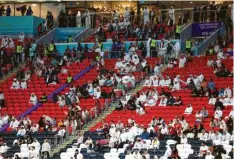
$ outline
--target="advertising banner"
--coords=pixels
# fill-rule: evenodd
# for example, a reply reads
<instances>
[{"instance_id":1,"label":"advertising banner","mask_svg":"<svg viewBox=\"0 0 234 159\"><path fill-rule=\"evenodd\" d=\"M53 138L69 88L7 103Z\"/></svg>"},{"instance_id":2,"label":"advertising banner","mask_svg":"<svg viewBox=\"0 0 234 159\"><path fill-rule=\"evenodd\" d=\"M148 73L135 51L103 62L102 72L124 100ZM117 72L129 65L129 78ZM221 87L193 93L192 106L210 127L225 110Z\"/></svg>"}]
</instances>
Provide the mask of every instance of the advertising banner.
<instances>
[{"instance_id":1,"label":"advertising banner","mask_svg":"<svg viewBox=\"0 0 234 159\"><path fill-rule=\"evenodd\" d=\"M192 37L200 37L209 36L220 27L220 23L218 22L212 22L210 23L193 23L192 26Z\"/></svg>"}]
</instances>

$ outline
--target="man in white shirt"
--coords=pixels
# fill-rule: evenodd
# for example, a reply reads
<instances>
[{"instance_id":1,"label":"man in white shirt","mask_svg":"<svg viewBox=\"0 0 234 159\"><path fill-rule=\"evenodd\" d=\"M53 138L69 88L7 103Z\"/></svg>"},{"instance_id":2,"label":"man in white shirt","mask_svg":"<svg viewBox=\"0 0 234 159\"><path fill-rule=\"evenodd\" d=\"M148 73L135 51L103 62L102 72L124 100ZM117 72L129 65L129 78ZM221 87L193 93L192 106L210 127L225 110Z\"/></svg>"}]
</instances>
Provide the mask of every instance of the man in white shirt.
<instances>
[{"instance_id":1,"label":"man in white shirt","mask_svg":"<svg viewBox=\"0 0 234 159\"><path fill-rule=\"evenodd\" d=\"M203 130L200 136L200 140L204 140L204 141L208 140L208 132L207 134L205 130Z\"/></svg>"},{"instance_id":2,"label":"man in white shirt","mask_svg":"<svg viewBox=\"0 0 234 159\"><path fill-rule=\"evenodd\" d=\"M20 88L20 84L18 80L15 78L13 81L11 88L12 89L19 89Z\"/></svg>"},{"instance_id":3,"label":"man in white shirt","mask_svg":"<svg viewBox=\"0 0 234 159\"><path fill-rule=\"evenodd\" d=\"M215 105L216 101L216 97L215 99L212 95L211 98L209 100L208 104L213 105Z\"/></svg>"},{"instance_id":4,"label":"man in white shirt","mask_svg":"<svg viewBox=\"0 0 234 159\"><path fill-rule=\"evenodd\" d=\"M29 152L29 158L34 159L39 159L39 153L36 151L34 146L32 146L30 151Z\"/></svg>"},{"instance_id":5,"label":"man in white shirt","mask_svg":"<svg viewBox=\"0 0 234 159\"><path fill-rule=\"evenodd\" d=\"M192 114L193 109L190 103L186 109L185 108L184 114L190 115L191 114Z\"/></svg>"},{"instance_id":6,"label":"man in white shirt","mask_svg":"<svg viewBox=\"0 0 234 159\"><path fill-rule=\"evenodd\" d=\"M20 124L18 120L13 117L11 122L10 123L10 127L14 129L17 129L19 125Z\"/></svg>"},{"instance_id":7,"label":"man in white shirt","mask_svg":"<svg viewBox=\"0 0 234 159\"><path fill-rule=\"evenodd\" d=\"M146 77L146 79L144 85L144 86L149 87L152 85L152 81L151 81L150 77Z\"/></svg>"},{"instance_id":8,"label":"man in white shirt","mask_svg":"<svg viewBox=\"0 0 234 159\"><path fill-rule=\"evenodd\" d=\"M185 67L186 62L187 60L185 56L183 55L182 54L179 60L179 68L181 68Z\"/></svg>"},{"instance_id":9,"label":"man in white shirt","mask_svg":"<svg viewBox=\"0 0 234 159\"><path fill-rule=\"evenodd\" d=\"M136 150L133 154L133 158L136 159L142 159L142 155L139 153L140 152Z\"/></svg>"},{"instance_id":10,"label":"man in white shirt","mask_svg":"<svg viewBox=\"0 0 234 159\"><path fill-rule=\"evenodd\" d=\"M126 159L134 159L133 154L132 156L131 151L128 150L126 155L125 158Z\"/></svg>"},{"instance_id":11,"label":"man in white shirt","mask_svg":"<svg viewBox=\"0 0 234 159\"><path fill-rule=\"evenodd\" d=\"M201 156L205 155L208 151L208 149L209 151L208 146L207 147L203 141L201 148L200 146L200 154Z\"/></svg>"},{"instance_id":12,"label":"man in white shirt","mask_svg":"<svg viewBox=\"0 0 234 159\"><path fill-rule=\"evenodd\" d=\"M0 148L0 152L1 154L6 153L9 148L6 144L7 143L3 143L1 147ZM0 158L1 159L1 155Z\"/></svg>"},{"instance_id":13,"label":"man in white shirt","mask_svg":"<svg viewBox=\"0 0 234 159\"><path fill-rule=\"evenodd\" d=\"M120 60L122 59L118 59L118 60L115 65L115 69L121 69L123 65L122 61Z\"/></svg>"},{"instance_id":14,"label":"man in white shirt","mask_svg":"<svg viewBox=\"0 0 234 159\"><path fill-rule=\"evenodd\" d=\"M224 131L222 137L222 141L225 142L229 142L231 138L231 135L226 131Z\"/></svg>"},{"instance_id":15,"label":"man in white shirt","mask_svg":"<svg viewBox=\"0 0 234 159\"><path fill-rule=\"evenodd\" d=\"M226 96L230 98L231 96L232 98L232 92L230 88L228 86L224 91L224 95L222 96L226 97Z\"/></svg>"},{"instance_id":16,"label":"man in white shirt","mask_svg":"<svg viewBox=\"0 0 234 159\"><path fill-rule=\"evenodd\" d=\"M211 59L210 58L207 62L207 66L209 67L213 67L214 65L214 61Z\"/></svg>"},{"instance_id":17,"label":"man in white shirt","mask_svg":"<svg viewBox=\"0 0 234 159\"><path fill-rule=\"evenodd\" d=\"M220 119L221 118L223 114L222 110L218 107L214 113L214 118L216 119Z\"/></svg>"},{"instance_id":18,"label":"man in white shirt","mask_svg":"<svg viewBox=\"0 0 234 159\"><path fill-rule=\"evenodd\" d=\"M223 101L222 102L224 106L232 106L233 104L233 98L231 98L227 96L223 99Z\"/></svg>"},{"instance_id":19,"label":"man in white shirt","mask_svg":"<svg viewBox=\"0 0 234 159\"><path fill-rule=\"evenodd\" d=\"M156 64L155 68L154 69L154 75L161 75L161 68L160 64Z\"/></svg>"},{"instance_id":20,"label":"man in white shirt","mask_svg":"<svg viewBox=\"0 0 234 159\"><path fill-rule=\"evenodd\" d=\"M21 89L26 89L27 87L27 83L24 79L23 82L22 80L20 85Z\"/></svg>"},{"instance_id":21,"label":"man in white shirt","mask_svg":"<svg viewBox=\"0 0 234 159\"><path fill-rule=\"evenodd\" d=\"M75 154L76 155L76 159L83 159L83 155L80 153L78 149L76 149Z\"/></svg>"},{"instance_id":22,"label":"man in white shirt","mask_svg":"<svg viewBox=\"0 0 234 159\"><path fill-rule=\"evenodd\" d=\"M168 128L164 125L162 125L161 130L161 134L165 135L168 134Z\"/></svg>"},{"instance_id":23,"label":"man in white shirt","mask_svg":"<svg viewBox=\"0 0 234 159\"><path fill-rule=\"evenodd\" d=\"M32 103L34 106L37 102L37 97L33 92L30 97L30 99L29 103Z\"/></svg>"},{"instance_id":24,"label":"man in white shirt","mask_svg":"<svg viewBox=\"0 0 234 159\"><path fill-rule=\"evenodd\" d=\"M24 126L21 126L21 127L18 131L16 136L18 137L22 137L26 134L26 130L25 130Z\"/></svg>"},{"instance_id":25,"label":"man in white shirt","mask_svg":"<svg viewBox=\"0 0 234 159\"><path fill-rule=\"evenodd\" d=\"M164 108L167 104L167 98L164 96L163 95L160 101L158 106L164 106Z\"/></svg>"}]
</instances>

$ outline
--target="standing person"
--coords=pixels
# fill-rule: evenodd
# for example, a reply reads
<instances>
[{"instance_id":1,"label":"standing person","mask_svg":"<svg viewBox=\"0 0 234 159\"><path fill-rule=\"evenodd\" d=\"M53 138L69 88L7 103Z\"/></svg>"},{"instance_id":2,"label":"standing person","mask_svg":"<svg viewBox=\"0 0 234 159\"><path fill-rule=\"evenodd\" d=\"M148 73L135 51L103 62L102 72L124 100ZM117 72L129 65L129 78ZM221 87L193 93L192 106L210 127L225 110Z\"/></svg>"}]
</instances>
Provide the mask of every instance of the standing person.
<instances>
[{"instance_id":1,"label":"standing person","mask_svg":"<svg viewBox=\"0 0 234 159\"><path fill-rule=\"evenodd\" d=\"M33 15L33 10L32 12L31 6L29 6L26 12L26 16L29 16Z\"/></svg>"},{"instance_id":2,"label":"standing person","mask_svg":"<svg viewBox=\"0 0 234 159\"><path fill-rule=\"evenodd\" d=\"M150 54L151 48L151 39L152 41L151 37L149 37L147 43L147 47L146 45L147 52L146 57L150 57L151 53Z\"/></svg>"},{"instance_id":3,"label":"standing person","mask_svg":"<svg viewBox=\"0 0 234 159\"><path fill-rule=\"evenodd\" d=\"M7 5L6 14L6 16L11 16L11 10L10 5Z\"/></svg>"},{"instance_id":4,"label":"standing person","mask_svg":"<svg viewBox=\"0 0 234 159\"><path fill-rule=\"evenodd\" d=\"M85 27L91 27L91 20L90 13L88 9L86 9L84 14L85 20Z\"/></svg>"},{"instance_id":5,"label":"standing person","mask_svg":"<svg viewBox=\"0 0 234 159\"><path fill-rule=\"evenodd\" d=\"M128 26L130 23L130 12L128 8L128 7L125 8L124 17L124 26Z\"/></svg>"},{"instance_id":6,"label":"standing person","mask_svg":"<svg viewBox=\"0 0 234 159\"><path fill-rule=\"evenodd\" d=\"M190 39L190 38L186 40L186 51L191 54L192 42Z\"/></svg>"},{"instance_id":7,"label":"standing person","mask_svg":"<svg viewBox=\"0 0 234 159\"><path fill-rule=\"evenodd\" d=\"M155 19L155 23L157 24L161 23L161 11L158 9L160 8L156 8L155 15L156 16Z\"/></svg>"},{"instance_id":8,"label":"standing person","mask_svg":"<svg viewBox=\"0 0 234 159\"><path fill-rule=\"evenodd\" d=\"M210 9L210 22L214 22L215 14L216 7L215 2L216 1L213 1L210 6L209 11Z\"/></svg>"},{"instance_id":9,"label":"standing person","mask_svg":"<svg viewBox=\"0 0 234 159\"><path fill-rule=\"evenodd\" d=\"M205 3L203 3L201 9L201 22L206 22L207 20L207 5L206 7Z\"/></svg>"},{"instance_id":10,"label":"standing person","mask_svg":"<svg viewBox=\"0 0 234 159\"><path fill-rule=\"evenodd\" d=\"M22 56L21 58L23 51L23 46L21 42L18 42L17 46L16 47L16 59L17 63L21 63L22 59Z\"/></svg>"},{"instance_id":11,"label":"standing person","mask_svg":"<svg viewBox=\"0 0 234 159\"><path fill-rule=\"evenodd\" d=\"M81 22L82 16L80 11L78 11L76 17L76 27L81 27Z\"/></svg>"},{"instance_id":12,"label":"standing person","mask_svg":"<svg viewBox=\"0 0 234 159\"><path fill-rule=\"evenodd\" d=\"M133 8L131 8L130 17L130 22L133 26L135 19L135 13Z\"/></svg>"},{"instance_id":13,"label":"standing person","mask_svg":"<svg viewBox=\"0 0 234 159\"><path fill-rule=\"evenodd\" d=\"M173 22L174 25L175 21L175 11L172 5L171 8L169 10L169 20L170 18Z\"/></svg>"},{"instance_id":14,"label":"standing person","mask_svg":"<svg viewBox=\"0 0 234 159\"><path fill-rule=\"evenodd\" d=\"M180 39L180 35L182 28L182 26L180 22L176 25L176 30L175 37L176 39Z\"/></svg>"},{"instance_id":15,"label":"standing person","mask_svg":"<svg viewBox=\"0 0 234 159\"><path fill-rule=\"evenodd\" d=\"M65 27L66 26L65 15L64 11L62 10L61 9L59 16L58 15L59 23L59 27Z\"/></svg>"},{"instance_id":16,"label":"standing person","mask_svg":"<svg viewBox=\"0 0 234 159\"><path fill-rule=\"evenodd\" d=\"M32 43L30 48L29 51L30 60L33 61L34 61L36 51L37 45L34 40L33 43Z\"/></svg>"},{"instance_id":17,"label":"standing person","mask_svg":"<svg viewBox=\"0 0 234 159\"><path fill-rule=\"evenodd\" d=\"M47 27L46 25L47 29L45 30L49 29L48 30L52 28L53 26L53 17L52 13L48 11L47 14L46 19L46 23Z\"/></svg>"},{"instance_id":18,"label":"standing person","mask_svg":"<svg viewBox=\"0 0 234 159\"><path fill-rule=\"evenodd\" d=\"M155 13L154 8L152 8L149 14L150 16L150 23L153 24L155 16Z\"/></svg>"},{"instance_id":19,"label":"standing person","mask_svg":"<svg viewBox=\"0 0 234 159\"><path fill-rule=\"evenodd\" d=\"M48 141L48 139L45 139L44 144L43 142L41 151L42 155L42 158L44 159L49 158L51 150L51 147Z\"/></svg>"},{"instance_id":20,"label":"standing person","mask_svg":"<svg viewBox=\"0 0 234 159\"><path fill-rule=\"evenodd\" d=\"M151 39L150 48L151 53L151 57L157 57L157 49L156 51L157 41L155 39Z\"/></svg>"},{"instance_id":21,"label":"standing person","mask_svg":"<svg viewBox=\"0 0 234 159\"><path fill-rule=\"evenodd\" d=\"M113 10L113 15L112 13L114 22L115 23L117 24L118 23L119 15L116 10Z\"/></svg>"},{"instance_id":22,"label":"standing person","mask_svg":"<svg viewBox=\"0 0 234 159\"><path fill-rule=\"evenodd\" d=\"M145 25L150 22L149 15L149 11L147 7L145 7L143 11L144 23Z\"/></svg>"}]
</instances>

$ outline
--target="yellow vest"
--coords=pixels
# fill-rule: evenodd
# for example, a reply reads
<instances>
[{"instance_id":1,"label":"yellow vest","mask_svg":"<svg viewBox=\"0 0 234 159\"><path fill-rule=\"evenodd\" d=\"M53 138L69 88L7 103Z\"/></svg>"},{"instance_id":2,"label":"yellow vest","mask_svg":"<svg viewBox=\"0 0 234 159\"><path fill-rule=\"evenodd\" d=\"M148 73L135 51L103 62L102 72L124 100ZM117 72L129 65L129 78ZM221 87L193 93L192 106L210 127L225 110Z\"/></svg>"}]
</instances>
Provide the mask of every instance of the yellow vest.
<instances>
[{"instance_id":1,"label":"yellow vest","mask_svg":"<svg viewBox=\"0 0 234 159\"><path fill-rule=\"evenodd\" d=\"M209 49L209 53L212 54L214 53L214 49L212 48L213 49Z\"/></svg>"},{"instance_id":2,"label":"yellow vest","mask_svg":"<svg viewBox=\"0 0 234 159\"><path fill-rule=\"evenodd\" d=\"M73 40L70 36L68 39L68 43L72 43L73 41Z\"/></svg>"},{"instance_id":3,"label":"yellow vest","mask_svg":"<svg viewBox=\"0 0 234 159\"><path fill-rule=\"evenodd\" d=\"M54 51L54 44L49 44L49 51Z\"/></svg>"},{"instance_id":4,"label":"yellow vest","mask_svg":"<svg viewBox=\"0 0 234 159\"><path fill-rule=\"evenodd\" d=\"M157 41L153 39L151 41L151 47L156 47L156 45Z\"/></svg>"},{"instance_id":5,"label":"yellow vest","mask_svg":"<svg viewBox=\"0 0 234 159\"><path fill-rule=\"evenodd\" d=\"M100 61L100 56L96 56L96 60L99 61Z\"/></svg>"},{"instance_id":6,"label":"yellow vest","mask_svg":"<svg viewBox=\"0 0 234 159\"><path fill-rule=\"evenodd\" d=\"M186 42L186 48L190 49L191 47L191 41L189 40L187 41Z\"/></svg>"},{"instance_id":7,"label":"yellow vest","mask_svg":"<svg viewBox=\"0 0 234 159\"><path fill-rule=\"evenodd\" d=\"M67 77L67 82L70 83L72 82L72 77Z\"/></svg>"},{"instance_id":8,"label":"yellow vest","mask_svg":"<svg viewBox=\"0 0 234 159\"><path fill-rule=\"evenodd\" d=\"M18 45L17 44L16 51L18 53L22 53L23 51L23 50L22 46Z\"/></svg>"},{"instance_id":9,"label":"yellow vest","mask_svg":"<svg viewBox=\"0 0 234 159\"><path fill-rule=\"evenodd\" d=\"M98 43L98 47L101 49L102 49L101 46L102 48L102 43Z\"/></svg>"},{"instance_id":10,"label":"yellow vest","mask_svg":"<svg viewBox=\"0 0 234 159\"><path fill-rule=\"evenodd\" d=\"M177 25L176 28L176 33L180 33L181 31L181 25Z\"/></svg>"}]
</instances>

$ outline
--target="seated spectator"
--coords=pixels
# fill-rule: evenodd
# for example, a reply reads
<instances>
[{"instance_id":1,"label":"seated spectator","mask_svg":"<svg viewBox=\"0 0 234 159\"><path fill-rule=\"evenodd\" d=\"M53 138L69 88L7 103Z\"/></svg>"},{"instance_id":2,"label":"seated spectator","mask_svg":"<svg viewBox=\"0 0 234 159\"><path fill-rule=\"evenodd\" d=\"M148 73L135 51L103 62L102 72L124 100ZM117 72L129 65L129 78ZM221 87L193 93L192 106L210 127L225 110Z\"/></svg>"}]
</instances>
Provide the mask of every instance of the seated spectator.
<instances>
[{"instance_id":1,"label":"seated spectator","mask_svg":"<svg viewBox=\"0 0 234 159\"><path fill-rule=\"evenodd\" d=\"M224 92L223 96L226 97L226 96L230 98L231 96L232 98L232 92L230 88L228 86L224 91Z\"/></svg>"},{"instance_id":2,"label":"seated spectator","mask_svg":"<svg viewBox=\"0 0 234 159\"><path fill-rule=\"evenodd\" d=\"M50 144L49 144L47 139L45 139L43 145L42 143L42 147L41 151L42 155L45 159L46 156L48 158L50 156L51 148Z\"/></svg>"},{"instance_id":3,"label":"seated spectator","mask_svg":"<svg viewBox=\"0 0 234 159\"><path fill-rule=\"evenodd\" d=\"M200 123L201 122L203 121L203 117L200 111L197 111L196 115L195 116L196 122Z\"/></svg>"},{"instance_id":4,"label":"seated spectator","mask_svg":"<svg viewBox=\"0 0 234 159\"><path fill-rule=\"evenodd\" d=\"M15 78L13 81L11 88L12 89L19 89L20 88L20 84L18 80Z\"/></svg>"},{"instance_id":5,"label":"seated spectator","mask_svg":"<svg viewBox=\"0 0 234 159\"><path fill-rule=\"evenodd\" d=\"M173 106L175 102L175 98L174 100L173 96L170 96L170 97L167 102L168 107L169 106Z\"/></svg>"},{"instance_id":6,"label":"seated spectator","mask_svg":"<svg viewBox=\"0 0 234 159\"><path fill-rule=\"evenodd\" d=\"M9 125L12 129L17 129L18 128L20 124L18 120L13 117L12 120Z\"/></svg>"},{"instance_id":7,"label":"seated spectator","mask_svg":"<svg viewBox=\"0 0 234 159\"><path fill-rule=\"evenodd\" d=\"M29 103L32 103L34 106L37 102L37 97L33 92L30 97L30 99Z\"/></svg>"},{"instance_id":8,"label":"seated spectator","mask_svg":"<svg viewBox=\"0 0 234 159\"><path fill-rule=\"evenodd\" d=\"M35 148L33 145L29 150L29 158L33 158L38 159L39 157L39 153Z\"/></svg>"},{"instance_id":9,"label":"seated spectator","mask_svg":"<svg viewBox=\"0 0 234 159\"><path fill-rule=\"evenodd\" d=\"M26 89L27 87L27 82L24 80L22 80L20 84L21 89Z\"/></svg>"},{"instance_id":10,"label":"seated spectator","mask_svg":"<svg viewBox=\"0 0 234 159\"><path fill-rule=\"evenodd\" d=\"M209 150L208 148L209 147L205 145L205 142L203 142L200 148L200 153L199 151L200 156L205 156Z\"/></svg>"},{"instance_id":11,"label":"seated spectator","mask_svg":"<svg viewBox=\"0 0 234 159\"><path fill-rule=\"evenodd\" d=\"M45 92L41 97L40 102L44 103L45 102L47 101L47 96Z\"/></svg>"},{"instance_id":12,"label":"seated spectator","mask_svg":"<svg viewBox=\"0 0 234 159\"><path fill-rule=\"evenodd\" d=\"M139 103L137 106L136 104L136 114L142 115L146 113L145 112L143 108Z\"/></svg>"},{"instance_id":13,"label":"seated spectator","mask_svg":"<svg viewBox=\"0 0 234 159\"><path fill-rule=\"evenodd\" d=\"M180 106L184 103L183 102L181 98L181 96L179 96L175 101L173 105L176 106Z\"/></svg>"},{"instance_id":14,"label":"seated spectator","mask_svg":"<svg viewBox=\"0 0 234 159\"><path fill-rule=\"evenodd\" d=\"M0 92L0 109L5 106L5 97L3 92L1 90Z\"/></svg>"},{"instance_id":15,"label":"seated spectator","mask_svg":"<svg viewBox=\"0 0 234 159\"><path fill-rule=\"evenodd\" d=\"M191 113L192 115L193 109L193 108L190 103L186 108L184 112L184 114L190 115Z\"/></svg>"},{"instance_id":16,"label":"seated spectator","mask_svg":"<svg viewBox=\"0 0 234 159\"><path fill-rule=\"evenodd\" d=\"M200 112L201 113L203 118L207 118L209 114L208 115L208 111L205 106L204 106Z\"/></svg>"},{"instance_id":17,"label":"seated spectator","mask_svg":"<svg viewBox=\"0 0 234 159\"><path fill-rule=\"evenodd\" d=\"M222 110L218 107L214 113L214 118L217 119L221 119L223 115L223 114Z\"/></svg>"},{"instance_id":18,"label":"seated spectator","mask_svg":"<svg viewBox=\"0 0 234 159\"><path fill-rule=\"evenodd\" d=\"M217 98L215 104L215 109L219 108L217 107L221 108L222 111L224 108L223 103L219 100L221 99Z\"/></svg>"},{"instance_id":19,"label":"seated spectator","mask_svg":"<svg viewBox=\"0 0 234 159\"><path fill-rule=\"evenodd\" d=\"M215 85L215 82L214 84L212 77L208 83L208 89L214 89Z\"/></svg>"},{"instance_id":20,"label":"seated spectator","mask_svg":"<svg viewBox=\"0 0 234 159\"><path fill-rule=\"evenodd\" d=\"M225 59L226 58L224 54L222 49L220 49L217 55L217 59Z\"/></svg>"},{"instance_id":21,"label":"seated spectator","mask_svg":"<svg viewBox=\"0 0 234 159\"><path fill-rule=\"evenodd\" d=\"M18 131L16 136L19 137L24 137L26 134L26 129L23 127L25 126L21 126L19 130Z\"/></svg>"},{"instance_id":22,"label":"seated spectator","mask_svg":"<svg viewBox=\"0 0 234 159\"><path fill-rule=\"evenodd\" d=\"M216 98L213 97L213 94L209 100L208 104L213 105L215 105L216 101Z\"/></svg>"},{"instance_id":23,"label":"seated spectator","mask_svg":"<svg viewBox=\"0 0 234 159\"><path fill-rule=\"evenodd\" d=\"M150 77L146 77L146 79L144 85L145 86L150 87L152 85L152 81L151 81Z\"/></svg>"},{"instance_id":24,"label":"seated spectator","mask_svg":"<svg viewBox=\"0 0 234 159\"><path fill-rule=\"evenodd\" d=\"M233 98L228 97L227 95L222 101L223 105L226 106L231 105L229 106L233 105Z\"/></svg>"},{"instance_id":25,"label":"seated spectator","mask_svg":"<svg viewBox=\"0 0 234 159\"><path fill-rule=\"evenodd\" d=\"M214 62L212 58L209 58L207 62L207 66L210 67L214 67Z\"/></svg>"},{"instance_id":26,"label":"seated spectator","mask_svg":"<svg viewBox=\"0 0 234 159\"><path fill-rule=\"evenodd\" d=\"M0 147L0 154L2 154L3 154L7 152L9 148L6 143L3 143ZM0 156L1 159L1 155Z\"/></svg>"},{"instance_id":27,"label":"seated spectator","mask_svg":"<svg viewBox=\"0 0 234 159\"><path fill-rule=\"evenodd\" d=\"M160 101L158 106L164 106L164 108L167 104L167 100L169 100L164 96L163 95Z\"/></svg>"}]
</instances>

